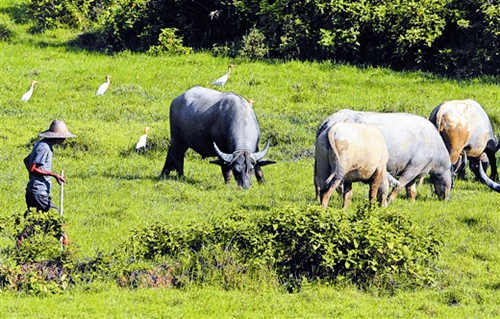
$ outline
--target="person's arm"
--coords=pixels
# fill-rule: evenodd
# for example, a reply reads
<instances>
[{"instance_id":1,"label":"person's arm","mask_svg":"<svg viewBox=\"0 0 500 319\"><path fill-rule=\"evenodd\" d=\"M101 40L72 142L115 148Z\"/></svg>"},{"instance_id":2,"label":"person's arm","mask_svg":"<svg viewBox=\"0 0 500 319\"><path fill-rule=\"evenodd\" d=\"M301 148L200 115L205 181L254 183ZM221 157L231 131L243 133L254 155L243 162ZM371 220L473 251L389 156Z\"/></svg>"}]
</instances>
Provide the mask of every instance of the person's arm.
<instances>
[{"instance_id":1,"label":"person's arm","mask_svg":"<svg viewBox=\"0 0 500 319\"><path fill-rule=\"evenodd\" d=\"M30 168L30 173L46 176L51 176L55 178L59 184L66 183L66 182L65 178L60 175L56 173L49 172L39 168L36 163L33 163Z\"/></svg>"}]
</instances>

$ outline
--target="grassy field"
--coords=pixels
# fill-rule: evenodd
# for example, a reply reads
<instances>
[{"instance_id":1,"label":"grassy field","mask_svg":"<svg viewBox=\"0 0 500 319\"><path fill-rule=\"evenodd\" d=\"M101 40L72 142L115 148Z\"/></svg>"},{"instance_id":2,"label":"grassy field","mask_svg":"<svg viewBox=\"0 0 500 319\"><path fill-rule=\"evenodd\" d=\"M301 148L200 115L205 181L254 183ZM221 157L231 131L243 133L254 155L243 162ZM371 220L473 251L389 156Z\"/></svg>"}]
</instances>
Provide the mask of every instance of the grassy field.
<instances>
[{"instance_id":1,"label":"grassy field","mask_svg":"<svg viewBox=\"0 0 500 319\"><path fill-rule=\"evenodd\" d=\"M64 170L68 182L65 188L65 216L70 237L82 256L93 256L98 251L110 251L129 235L131 230L160 222L179 225L206 219L234 209L262 212L287 205L316 205L313 183L313 147L316 129L324 118L340 109L407 112L428 116L433 108L445 100L471 98L479 102L491 117L497 133L500 129L498 78L480 78L460 82L417 72L396 72L379 68L360 68L330 63L286 62L254 62L216 58L204 53L181 56L151 56L127 52L103 55L72 49L66 44L78 34L65 30L53 30L40 35L27 35L28 24L14 22L24 1L8 0L0 3L0 22L15 31L10 42L0 42L0 209L0 217L25 212L24 193L28 176L21 160L29 153L39 132L46 130L53 119L64 120L76 139L55 150L54 171ZM363 293L350 285L309 284L300 293L290 294L274 288L251 285L247 288L226 291L217 286L191 287L184 289L121 289L113 282L103 282L71 289L59 295L39 297L0 291L0 316L4 318L31 317L145 317L149 318L192 317L284 318L349 317L363 318L384 317L481 317L500 317L500 220L497 194L469 177L469 181L457 181L449 202L439 202L426 182L418 191L417 201L413 203L400 196L387 208L407 212L416 224L434 228L444 241L443 250L436 264L440 271L437 287L416 291L402 291L393 296L380 295L377 291ZM196 84L209 88L211 82L225 73L229 63L237 64L224 88L256 101L254 106L262 131L261 146L269 139L272 145L266 157L278 163L263 168L267 185L253 184L248 191L237 190L234 183L225 186L219 167L189 150L185 164L185 178L157 179L165 161L170 136L168 114L171 100ZM149 136L150 149L144 156L134 153L134 145L146 125L152 127ZM368 186L355 184L352 208L367 201ZM112 85L103 97L94 95L106 74L112 75ZM20 100L32 80L40 81L31 100L26 103ZM338 208L342 205L338 196L333 196L329 206ZM59 187L54 187L53 198L58 199Z\"/></svg>"}]
</instances>

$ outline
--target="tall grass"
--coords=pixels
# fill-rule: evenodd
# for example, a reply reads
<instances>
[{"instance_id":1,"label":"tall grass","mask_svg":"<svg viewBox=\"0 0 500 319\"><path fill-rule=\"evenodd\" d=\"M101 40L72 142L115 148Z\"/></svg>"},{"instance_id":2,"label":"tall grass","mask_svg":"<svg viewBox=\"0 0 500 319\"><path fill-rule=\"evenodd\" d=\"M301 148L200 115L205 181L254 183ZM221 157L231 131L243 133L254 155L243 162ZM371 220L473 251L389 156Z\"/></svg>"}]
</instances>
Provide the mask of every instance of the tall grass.
<instances>
[{"instance_id":1,"label":"tall grass","mask_svg":"<svg viewBox=\"0 0 500 319\"><path fill-rule=\"evenodd\" d=\"M0 216L24 212L24 192L28 175L22 162L40 132L47 129L53 119L64 119L70 131L78 136L55 150L54 171L64 170L68 182L65 188L65 217L70 238L83 257L114 249L135 228L158 223L184 224L209 218L233 209L242 209L258 213L289 204L316 205L313 184L313 146L317 127L324 118L340 109L407 112L428 116L433 108L445 100L473 98L483 106L494 122L495 131L499 131L500 114L497 78L479 78L468 81L456 81L418 72L399 72L378 68L359 68L339 64L289 61L253 62L239 59L215 58L206 53L155 57L127 52L103 55L78 50L65 45L77 35L68 30L53 30L39 36L25 33L30 23L13 23L23 0L11 0L0 3L0 22L8 25L15 32L10 42L0 42L0 209ZM418 191L417 201L413 203L400 196L388 208L408 212L414 223L433 228L443 236L444 249L436 265L441 271L439 285L430 290L400 293L392 297L360 292L349 286L313 285L296 294L286 294L271 288L225 291L210 287L181 290L125 290L116 288L116 283L101 283L79 288L58 296L42 298L0 293L0 313L2 317L38 316L43 317L78 317L84 314L90 317L198 317L317 317L321 316L368 317L499 317L498 300L500 296L500 222L497 195L471 178L467 181L457 181L449 202L438 201L426 182ZM210 87L211 82L226 72L229 63L237 64L224 88L256 101L254 106L262 131L262 145L269 139L272 145L266 158L276 160L277 164L264 167L267 185L254 184L248 191L237 190L234 182L225 186L219 167L189 150L186 157L184 178L157 179L165 161L169 138L169 105L173 98L195 85ZM145 155L137 155L132 148L146 125L152 127L149 136L150 149ZM366 202L368 190L366 185L354 184L353 205ZM107 73L113 76L111 86L104 96L93 95ZM40 82L28 103L19 100L33 78ZM334 195L330 206L341 207L340 198ZM57 200L59 189L56 185L52 197Z\"/></svg>"}]
</instances>

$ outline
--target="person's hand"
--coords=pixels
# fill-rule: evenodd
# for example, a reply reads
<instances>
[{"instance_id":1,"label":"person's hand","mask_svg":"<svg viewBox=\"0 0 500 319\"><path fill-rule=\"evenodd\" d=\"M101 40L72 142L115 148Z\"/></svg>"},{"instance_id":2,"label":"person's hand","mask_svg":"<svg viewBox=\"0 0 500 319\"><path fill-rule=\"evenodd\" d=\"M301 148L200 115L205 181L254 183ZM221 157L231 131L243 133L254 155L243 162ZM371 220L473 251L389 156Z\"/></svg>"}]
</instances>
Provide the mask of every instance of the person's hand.
<instances>
[{"instance_id":1,"label":"person's hand","mask_svg":"<svg viewBox=\"0 0 500 319\"><path fill-rule=\"evenodd\" d=\"M66 183L66 181L64 177L58 174L54 173L53 176L55 179L56 177L57 182L61 185L62 183Z\"/></svg>"}]
</instances>

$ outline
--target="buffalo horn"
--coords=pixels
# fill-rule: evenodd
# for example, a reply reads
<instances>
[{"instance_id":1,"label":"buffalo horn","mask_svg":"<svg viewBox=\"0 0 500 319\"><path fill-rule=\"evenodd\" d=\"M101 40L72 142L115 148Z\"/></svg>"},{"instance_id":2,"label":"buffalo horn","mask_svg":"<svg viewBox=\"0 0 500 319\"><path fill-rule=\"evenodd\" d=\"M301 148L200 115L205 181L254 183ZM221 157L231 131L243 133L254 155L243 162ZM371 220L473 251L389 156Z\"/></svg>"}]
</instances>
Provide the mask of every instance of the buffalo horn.
<instances>
[{"instance_id":1,"label":"buffalo horn","mask_svg":"<svg viewBox=\"0 0 500 319\"><path fill-rule=\"evenodd\" d=\"M269 146L269 140L266 144L265 148L262 151L255 153L250 154L251 159L257 162L263 158L266 154L268 150Z\"/></svg>"},{"instance_id":2,"label":"buffalo horn","mask_svg":"<svg viewBox=\"0 0 500 319\"><path fill-rule=\"evenodd\" d=\"M214 146L214 150L215 150L219 158L223 160L223 161L227 163L231 163L233 159L233 155L231 154L227 154L220 151L215 142L213 142Z\"/></svg>"},{"instance_id":3,"label":"buffalo horn","mask_svg":"<svg viewBox=\"0 0 500 319\"><path fill-rule=\"evenodd\" d=\"M500 184L496 183L487 176L482 166L481 161L479 164L479 172L481 177L487 186L491 188L493 190L497 192L500 192Z\"/></svg>"}]
</instances>

